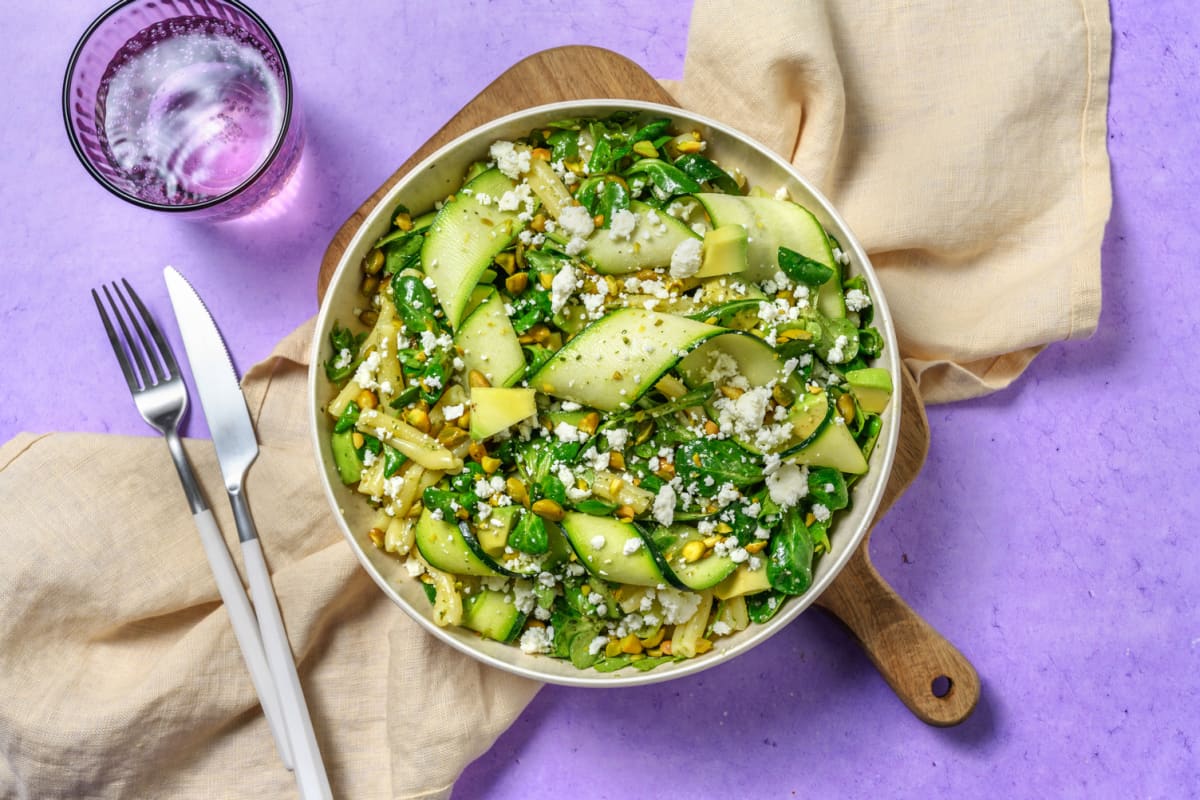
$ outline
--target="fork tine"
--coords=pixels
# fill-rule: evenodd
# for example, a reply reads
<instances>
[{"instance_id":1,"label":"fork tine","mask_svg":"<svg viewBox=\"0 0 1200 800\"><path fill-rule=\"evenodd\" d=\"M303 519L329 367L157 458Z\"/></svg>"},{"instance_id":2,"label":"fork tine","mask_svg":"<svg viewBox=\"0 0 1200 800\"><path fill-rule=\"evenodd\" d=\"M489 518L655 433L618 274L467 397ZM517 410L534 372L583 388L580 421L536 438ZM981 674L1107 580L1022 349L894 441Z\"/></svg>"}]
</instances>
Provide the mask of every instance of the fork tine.
<instances>
[{"instance_id":1,"label":"fork tine","mask_svg":"<svg viewBox=\"0 0 1200 800\"><path fill-rule=\"evenodd\" d=\"M159 363L156 353L138 320L138 316L134 312L118 285L114 282L113 287L125 310L131 324L136 332L153 374L153 381L156 385L159 381L165 381L167 377Z\"/></svg>"},{"instance_id":2,"label":"fork tine","mask_svg":"<svg viewBox=\"0 0 1200 800\"><path fill-rule=\"evenodd\" d=\"M139 388L134 376L128 359L110 319L95 289L91 289L91 293L112 347L131 392L138 392Z\"/></svg>"},{"instance_id":3,"label":"fork tine","mask_svg":"<svg viewBox=\"0 0 1200 800\"><path fill-rule=\"evenodd\" d=\"M121 281L140 314L157 346L158 351L166 365L168 378L179 375L179 368L169 344L146 307L127 280L122 277Z\"/></svg>"},{"instance_id":4,"label":"fork tine","mask_svg":"<svg viewBox=\"0 0 1200 800\"><path fill-rule=\"evenodd\" d=\"M137 367L143 389L152 385L151 378L140 351L128 328L119 308L113 299L108 287L103 285L103 291L120 328L123 333L123 340Z\"/></svg>"}]
</instances>

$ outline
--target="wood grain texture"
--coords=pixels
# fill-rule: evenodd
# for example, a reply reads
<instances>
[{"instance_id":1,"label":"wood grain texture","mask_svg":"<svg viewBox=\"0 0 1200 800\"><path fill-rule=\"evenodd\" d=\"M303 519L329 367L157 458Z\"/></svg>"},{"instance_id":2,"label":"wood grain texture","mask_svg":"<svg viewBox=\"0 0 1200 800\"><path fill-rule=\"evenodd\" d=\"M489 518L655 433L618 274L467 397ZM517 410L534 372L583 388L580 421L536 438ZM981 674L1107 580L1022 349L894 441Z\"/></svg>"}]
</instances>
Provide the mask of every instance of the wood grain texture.
<instances>
[{"instance_id":1,"label":"wood grain texture","mask_svg":"<svg viewBox=\"0 0 1200 800\"><path fill-rule=\"evenodd\" d=\"M829 589L816 602L841 620L860 641L868 655L903 702L923 721L940 727L964 721L976 705L980 689L979 678L970 663L896 594L869 562L868 535ZM417 151L339 228L325 253L318 278L318 298L323 296L330 278L351 238L372 208L403 175L443 144L478 126L513 111L562 100L619 97L675 105L673 98L646 72L627 58L597 47L569 46L543 51L518 62L484 89ZM903 424L895 463L876 517L876 523L913 481L923 465L929 444L929 430L923 407L907 369L902 377ZM951 687L944 697L937 697L932 689L934 678L948 677Z\"/></svg>"}]
</instances>

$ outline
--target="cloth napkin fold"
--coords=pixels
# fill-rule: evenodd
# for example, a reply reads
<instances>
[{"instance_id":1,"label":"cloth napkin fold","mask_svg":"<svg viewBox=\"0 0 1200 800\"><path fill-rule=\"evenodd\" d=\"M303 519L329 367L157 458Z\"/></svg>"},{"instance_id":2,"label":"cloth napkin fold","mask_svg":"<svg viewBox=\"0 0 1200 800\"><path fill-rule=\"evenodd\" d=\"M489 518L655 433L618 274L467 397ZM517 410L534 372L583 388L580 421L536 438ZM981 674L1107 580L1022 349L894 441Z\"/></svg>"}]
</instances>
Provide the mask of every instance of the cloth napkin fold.
<instances>
[{"instance_id":1,"label":"cloth napkin fold","mask_svg":"<svg viewBox=\"0 0 1200 800\"><path fill-rule=\"evenodd\" d=\"M967 397L1007 385L1049 341L1087 334L1095 326L1099 304L1099 243L1110 202L1104 135L1110 29L1103 0L1035 2L948 8L941 3L863 0L729 6L702 0L695 7L683 83L674 87L682 105L734 124L784 154L831 196L865 244L885 284L907 358L929 402ZM18 436L0 449L0 662L0 798L294 797L294 783L278 760L164 445L156 438L55 434ZM376 589L341 539L321 491L307 433L304 373L312 327L306 324L245 376L244 385L263 448L247 487L335 793L350 799L447 797L457 774L505 729L537 691L538 685L480 665L427 636ZM187 447L235 558L241 556L210 442L188 441Z\"/></svg>"}]
</instances>

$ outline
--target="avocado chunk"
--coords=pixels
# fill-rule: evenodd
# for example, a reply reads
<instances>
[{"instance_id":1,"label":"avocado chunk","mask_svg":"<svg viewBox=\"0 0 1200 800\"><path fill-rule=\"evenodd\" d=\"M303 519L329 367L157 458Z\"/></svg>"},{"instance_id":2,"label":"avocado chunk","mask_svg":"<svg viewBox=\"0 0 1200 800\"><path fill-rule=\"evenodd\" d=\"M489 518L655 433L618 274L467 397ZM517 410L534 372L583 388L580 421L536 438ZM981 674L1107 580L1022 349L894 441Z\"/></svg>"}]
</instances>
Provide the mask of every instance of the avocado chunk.
<instances>
[{"instance_id":1,"label":"avocado chunk","mask_svg":"<svg viewBox=\"0 0 1200 800\"><path fill-rule=\"evenodd\" d=\"M882 413L886 408L893 393L893 385L890 373L882 368L873 367L849 371L845 375L846 379L863 410L872 413Z\"/></svg>"},{"instance_id":2,"label":"avocado chunk","mask_svg":"<svg viewBox=\"0 0 1200 800\"><path fill-rule=\"evenodd\" d=\"M725 224L717 227L707 232L702 243L701 256L701 265L695 277L707 277L744 272L748 266L748 235L746 230L741 224Z\"/></svg>"},{"instance_id":3,"label":"avocado chunk","mask_svg":"<svg viewBox=\"0 0 1200 800\"><path fill-rule=\"evenodd\" d=\"M772 588L764 565L757 570L750 570L748 564L742 564L727 578L714 588L714 595L718 600L723 600L756 593Z\"/></svg>"},{"instance_id":4,"label":"avocado chunk","mask_svg":"<svg viewBox=\"0 0 1200 800\"><path fill-rule=\"evenodd\" d=\"M508 538L521 507L514 505L494 508L486 521L481 522L476 532L479 543L486 553L494 558L499 558L503 557Z\"/></svg>"},{"instance_id":5,"label":"avocado chunk","mask_svg":"<svg viewBox=\"0 0 1200 800\"><path fill-rule=\"evenodd\" d=\"M472 409L470 424L470 436L476 440L486 439L536 414L535 390L527 388L476 387L471 390Z\"/></svg>"}]
</instances>

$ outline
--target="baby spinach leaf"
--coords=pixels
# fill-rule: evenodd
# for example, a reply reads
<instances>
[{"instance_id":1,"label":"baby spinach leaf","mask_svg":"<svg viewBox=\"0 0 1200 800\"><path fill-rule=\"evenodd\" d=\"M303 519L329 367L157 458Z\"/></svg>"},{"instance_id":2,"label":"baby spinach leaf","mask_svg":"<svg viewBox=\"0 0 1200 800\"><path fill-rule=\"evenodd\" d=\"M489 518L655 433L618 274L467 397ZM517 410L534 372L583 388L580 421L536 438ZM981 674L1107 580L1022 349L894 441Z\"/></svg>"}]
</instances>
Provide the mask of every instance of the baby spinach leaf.
<instances>
[{"instance_id":1,"label":"baby spinach leaf","mask_svg":"<svg viewBox=\"0 0 1200 800\"><path fill-rule=\"evenodd\" d=\"M573 504L574 508L578 511L596 516L605 516L612 513L618 506L617 504L592 497Z\"/></svg>"},{"instance_id":2,"label":"baby spinach leaf","mask_svg":"<svg viewBox=\"0 0 1200 800\"><path fill-rule=\"evenodd\" d=\"M389 445L384 444L384 451L385 462L384 473L385 478L393 477L403 464L407 461L407 457L398 450Z\"/></svg>"},{"instance_id":3,"label":"baby spinach leaf","mask_svg":"<svg viewBox=\"0 0 1200 800\"><path fill-rule=\"evenodd\" d=\"M390 406L395 409L403 409L418 399L420 394L420 389L419 385L409 385L394 399L391 401Z\"/></svg>"},{"instance_id":4,"label":"baby spinach leaf","mask_svg":"<svg viewBox=\"0 0 1200 800\"><path fill-rule=\"evenodd\" d=\"M738 487L747 486L763 480L762 464L760 458L746 450L732 440L696 439L680 445L675 460L677 474L685 484L711 476L717 485L732 483Z\"/></svg>"},{"instance_id":5,"label":"baby spinach leaf","mask_svg":"<svg viewBox=\"0 0 1200 800\"><path fill-rule=\"evenodd\" d=\"M783 606L787 599L787 595L774 591L769 590L746 596L747 613L750 620L755 623L764 623L771 619Z\"/></svg>"},{"instance_id":6,"label":"baby spinach leaf","mask_svg":"<svg viewBox=\"0 0 1200 800\"><path fill-rule=\"evenodd\" d=\"M837 469L826 467L810 468L808 476L808 491L809 499L815 504L821 504L832 512L846 508L849 502L846 484L842 473Z\"/></svg>"},{"instance_id":7,"label":"baby spinach leaf","mask_svg":"<svg viewBox=\"0 0 1200 800\"><path fill-rule=\"evenodd\" d=\"M431 293L422 280L414 275L396 275L392 280L393 295L397 312L410 333L416 334L425 331L437 331L439 327L435 313L436 305Z\"/></svg>"},{"instance_id":8,"label":"baby spinach leaf","mask_svg":"<svg viewBox=\"0 0 1200 800\"><path fill-rule=\"evenodd\" d=\"M351 430L355 425L359 418L361 412L359 407L356 403L352 401L346 407L335 423L334 428L334 433L342 433Z\"/></svg>"},{"instance_id":9,"label":"baby spinach leaf","mask_svg":"<svg viewBox=\"0 0 1200 800\"><path fill-rule=\"evenodd\" d=\"M603 673L613 672L631 664L632 662L631 656L625 654L613 657L606 657L602 660L598 661L594 666L595 671Z\"/></svg>"},{"instance_id":10,"label":"baby spinach leaf","mask_svg":"<svg viewBox=\"0 0 1200 800\"><path fill-rule=\"evenodd\" d=\"M355 450L360 460L363 460L366 452L370 452L376 455L380 454L383 446L381 441L377 438L368 434L363 434L364 444Z\"/></svg>"},{"instance_id":11,"label":"baby spinach leaf","mask_svg":"<svg viewBox=\"0 0 1200 800\"><path fill-rule=\"evenodd\" d=\"M669 197L682 194L689 194L701 191L701 185L680 169L659 159L642 158L626 171L625 176L646 175L661 193Z\"/></svg>"},{"instance_id":12,"label":"baby spinach leaf","mask_svg":"<svg viewBox=\"0 0 1200 800\"><path fill-rule=\"evenodd\" d=\"M699 182L709 183L724 193L737 195L742 193L736 182L731 176L710 160L698 154L684 154L675 160L674 165L692 178Z\"/></svg>"},{"instance_id":13,"label":"baby spinach leaf","mask_svg":"<svg viewBox=\"0 0 1200 800\"><path fill-rule=\"evenodd\" d=\"M870 293L864 277L860 275L856 275L845 281L843 285L844 291L858 290L869 298ZM871 324L873 320L874 305L870 304L858 312L860 324L865 327Z\"/></svg>"},{"instance_id":14,"label":"baby spinach leaf","mask_svg":"<svg viewBox=\"0 0 1200 800\"><path fill-rule=\"evenodd\" d=\"M769 554L766 569L772 589L785 594L796 595L806 592L812 581L813 541L799 510L793 507L785 513L782 528L771 538Z\"/></svg>"},{"instance_id":15,"label":"baby spinach leaf","mask_svg":"<svg viewBox=\"0 0 1200 800\"><path fill-rule=\"evenodd\" d=\"M549 544L547 531L544 519L530 512L525 512L509 535L508 544L516 550L532 555L537 555L547 552Z\"/></svg>"},{"instance_id":16,"label":"baby spinach leaf","mask_svg":"<svg viewBox=\"0 0 1200 800\"><path fill-rule=\"evenodd\" d=\"M335 322L329 336L329 341L332 348L332 356L323 364L328 379L335 384L351 376L357 368L359 359L359 350L366 336L365 332L355 334L348 328L342 327ZM348 359L343 358L343 351L350 354Z\"/></svg>"},{"instance_id":17,"label":"baby spinach leaf","mask_svg":"<svg viewBox=\"0 0 1200 800\"><path fill-rule=\"evenodd\" d=\"M778 261L781 271L792 280L808 286L821 286L834 276L834 270L827 266L795 251L781 246L778 250Z\"/></svg>"},{"instance_id":18,"label":"baby spinach leaf","mask_svg":"<svg viewBox=\"0 0 1200 800\"><path fill-rule=\"evenodd\" d=\"M423 232L410 231L388 243L382 244L385 256L384 269L385 274L393 275L405 269L420 267L420 256L425 237Z\"/></svg>"},{"instance_id":19,"label":"baby spinach leaf","mask_svg":"<svg viewBox=\"0 0 1200 800\"><path fill-rule=\"evenodd\" d=\"M579 138L577 130L557 130L546 139L551 148L553 161L575 158L579 152Z\"/></svg>"},{"instance_id":20,"label":"baby spinach leaf","mask_svg":"<svg viewBox=\"0 0 1200 800\"><path fill-rule=\"evenodd\" d=\"M884 344L882 335L875 327L866 327L858 332L859 350L862 355L869 358L877 358L882 353Z\"/></svg>"}]
</instances>

